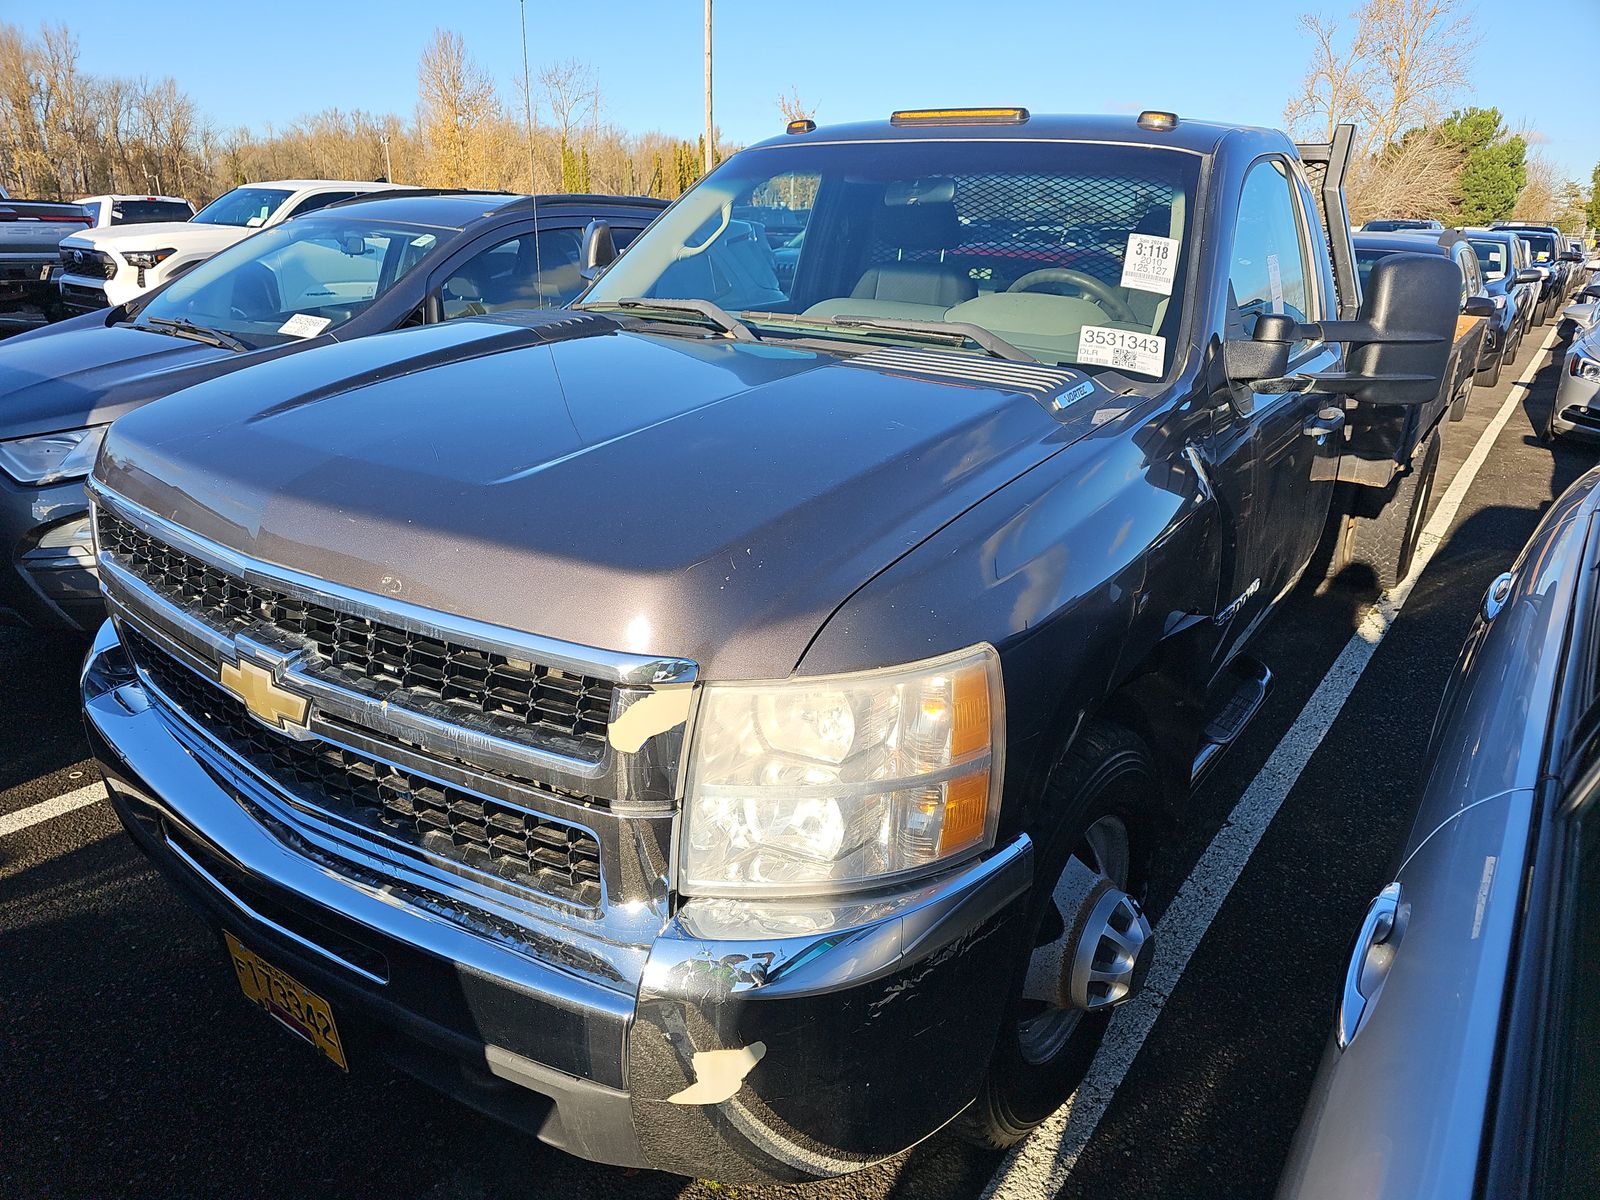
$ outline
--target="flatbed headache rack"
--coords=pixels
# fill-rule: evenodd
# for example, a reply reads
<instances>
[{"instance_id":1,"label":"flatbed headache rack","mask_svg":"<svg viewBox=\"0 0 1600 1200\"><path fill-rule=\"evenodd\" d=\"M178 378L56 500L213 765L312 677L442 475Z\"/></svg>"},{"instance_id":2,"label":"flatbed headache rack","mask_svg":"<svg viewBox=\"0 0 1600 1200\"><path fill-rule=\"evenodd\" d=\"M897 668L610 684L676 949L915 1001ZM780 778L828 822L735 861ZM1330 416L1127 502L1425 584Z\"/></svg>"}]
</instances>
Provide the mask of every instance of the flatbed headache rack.
<instances>
[{"instance_id":1,"label":"flatbed headache rack","mask_svg":"<svg viewBox=\"0 0 1600 1200\"><path fill-rule=\"evenodd\" d=\"M1316 198L1331 256L1338 304L1338 317L1342 320L1354 320L1358 314L1361 301L1359 278L1355 266L1344 187L1352 151L1355 128L1352 123L1335 125L1331 142L1322 143L1298 143L1297 148Z\"/></svg>"}]
</instances>

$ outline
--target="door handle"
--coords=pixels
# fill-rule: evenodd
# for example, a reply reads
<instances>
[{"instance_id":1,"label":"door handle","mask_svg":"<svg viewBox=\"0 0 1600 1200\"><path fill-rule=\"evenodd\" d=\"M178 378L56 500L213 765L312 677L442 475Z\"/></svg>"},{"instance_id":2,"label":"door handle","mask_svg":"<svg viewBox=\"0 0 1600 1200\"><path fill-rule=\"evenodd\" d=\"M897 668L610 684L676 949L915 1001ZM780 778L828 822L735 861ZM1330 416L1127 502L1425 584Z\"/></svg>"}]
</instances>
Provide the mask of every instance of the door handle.
<instances>
[{"instance_id":1,"label":"door handle","mask_svg":"<svg viewBox=\"0 0 1600 1200\"><path fill-rule=\"evenodd\" d=\"M1330 406L1321 410L1304 424L1302 431L1305 435L1320 440L1339 431L1345 424L1346 418L1344 410Z\"/></svg>"},{"instance_id":2,"label":"door handle","mask_svg":"<svg viewBox=\"0 0 1600 1200\"><path fill-rule=\"evenodd\" d=\"M1392 966L1396 949L1404 932L1407 914L1401 903L1401 885L1396 881L1385 886L1369 906L1347 968L1336 1024L1337 1044L1341 1050L1347 1047L1360 1030Z\"/></svg>"}]
</instances>

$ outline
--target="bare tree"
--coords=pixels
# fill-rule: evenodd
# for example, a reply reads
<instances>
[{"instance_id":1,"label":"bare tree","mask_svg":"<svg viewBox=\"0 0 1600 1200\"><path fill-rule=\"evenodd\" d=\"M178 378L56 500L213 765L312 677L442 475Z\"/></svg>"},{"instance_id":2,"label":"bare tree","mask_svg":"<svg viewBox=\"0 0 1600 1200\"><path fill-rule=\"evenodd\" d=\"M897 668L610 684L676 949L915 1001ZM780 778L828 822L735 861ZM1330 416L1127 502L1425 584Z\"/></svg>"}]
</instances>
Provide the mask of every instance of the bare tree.
<instances>
[{"instance_id":1,"label":"bare tree","mask_svg":"<svg viewBox=\"0 0 1600 1200\"><path fill-rule=\"evenodd\" d=\"M1348 186L1351 219L1360 223L1376 217L1448 218L1456 202L1456 180L1461 161L1459 152L1429 131L1416 130L1375 154L1356 161Z\"/></svg>"},{"instance_id":2,"label":"bare tree","mask_svg":"<svg viewBox=\"0 0 1600 1200\"><path fill-rule=\"evenodd\" d=\"M1563 199L1568 182L1562 177L1558 168L1541 150L1535 149L1525 158L1526 184L1519 194L1512 215L1517 220L1551 221L1563 207Z\"/></svg>"},{"instance_id":3,"label":"bare tree","mask_svg":"<svg viewBox=\"0 0 1600 1200\"><path fill-rule=\"evenodd\" d=\"M428 154L423 181L441 186L469 186L479 184L484 158L484 126L501 118L501 108L491 79L468 56L461 34L439 29L422 55L419 70L419 126Z\"/></svg>"},{"instance_id":4,"label":"bare tree","mask_svg":"<svg viewBox=\"0 0 1600 1200\"><path fill-rule=\"evenodd\" d=\"M1431 124L1441 114L1450 98L1468 84L1478 40L1471 12L1463 8L1464 0L1367 0L1354 14L1355 28L1346 41L1335 18L1303 15L1299 24L1312 41L1311 64L1296 95L1284 109L1290 129L1327 136L1338 122L1353 121L1360 127L1360 155L1376 155L1411 130Z\"/></svg>"},{"instance_id":5,"label":"bare tree","mask_svg":"<svg viewBox=\"0 0 1600 1200\"><path fill-rule=\"evenodd\" d=\"M1285 124L1292 130L1330 140L1338 123L1365 116L1371 104L1375 69L1368 47L1359 30L1348 46L1340 45L1338 21L1329 17L1301 13L1297 23L1313 44L1311 64L1302 80L1300 90L1290 100L1284 110Z\"/></svg>"},{"instance_id":6,"label":"bare tree","mask_svg":"<svg viewBox=\"0 0 1600 1200\"><path fill-rule=\"evenodd\" d=\"M798 120L815 119L816 106L806 104L801 100L797 87L791 85L790 91L778 95L777 104L783 121L787 124Z\"/></svg>"}]
</instances>

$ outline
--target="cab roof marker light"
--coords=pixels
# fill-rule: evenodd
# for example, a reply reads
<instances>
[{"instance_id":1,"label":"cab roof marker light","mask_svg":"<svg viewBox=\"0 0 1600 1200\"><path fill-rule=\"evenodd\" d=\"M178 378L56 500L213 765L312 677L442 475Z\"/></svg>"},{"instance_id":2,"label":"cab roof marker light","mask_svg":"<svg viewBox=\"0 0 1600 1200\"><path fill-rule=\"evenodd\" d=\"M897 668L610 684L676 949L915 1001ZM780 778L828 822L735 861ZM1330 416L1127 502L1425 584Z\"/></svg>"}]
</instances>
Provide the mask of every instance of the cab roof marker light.
<instances>
[{"instance_id":1,"label":"cab roof marker light","mask_svg":"<svg viewBox=\"0 0 1600 1200\"><path fill-rule=\"evenodd\" d=\"M1137 119L1137 125L1142 129L1155 132L1168 132L1174 129L1178 123L1178 118L1176 114L1171 112L1152 110L1145 110L1140 113Z\"/></svg>"},{"instance_id":2,"label":"cab roof marker light","mask_svg":"<svg viewBox=\"0 0 1600 1200\"><path fill-rule=\"evenodd\" d=\"M1028 121L1030 114L1025 107L989 107L985 108L955 108L895 111L891 116L890 123L896 126L944 125L1001 125L1022 124Z\"/></svg>"},{"instance_id":3,"label":"cab roof marker light","mask_svg":"<svg viewBox=\"0 0 1600 1200\"><path fill-rule=\"evenodd\" d=\"M789 121L786 127L786 133L790 135L809 133L817 128L816 122L808 117Z\"/></svg>"}]
</instances>

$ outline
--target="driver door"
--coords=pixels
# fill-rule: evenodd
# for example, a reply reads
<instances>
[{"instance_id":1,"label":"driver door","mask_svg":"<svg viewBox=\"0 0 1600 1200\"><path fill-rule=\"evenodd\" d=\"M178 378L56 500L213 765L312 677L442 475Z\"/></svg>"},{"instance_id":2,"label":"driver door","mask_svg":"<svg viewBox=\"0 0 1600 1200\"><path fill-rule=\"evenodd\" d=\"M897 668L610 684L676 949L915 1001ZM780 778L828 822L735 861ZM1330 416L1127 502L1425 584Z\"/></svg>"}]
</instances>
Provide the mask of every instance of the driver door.
<instances>
[{"instance_id":1,"label":"driver door","mask_svg":"<svg viewBox=\"0 0 1600 1200\"><path fill-rule=\"evenodd\" d=\"M1341 397L1312 389L1278 393L1232 384L1227 402L1218 407L1219 499L1230 509L1231 567L1225 571L1216 620L1226 626L1221 643L1223 659L1229 658L1282 594L1292 587L1312 558L1326 523L1344 435L1344 409ZM1229 261L1230 298L1225 337L1249 338L1260 315L1280 312L1305 323L1322 320L1332 305L1332 271L1316 248L1308 196L1287 160L1272 155L1256 161L1246 173L1240 196L1237 227ZM1340 345L1308 340L1297 344L1291 352L1289 374L1335 370L1340 360Z\"/></svg>"}]
</instances>

